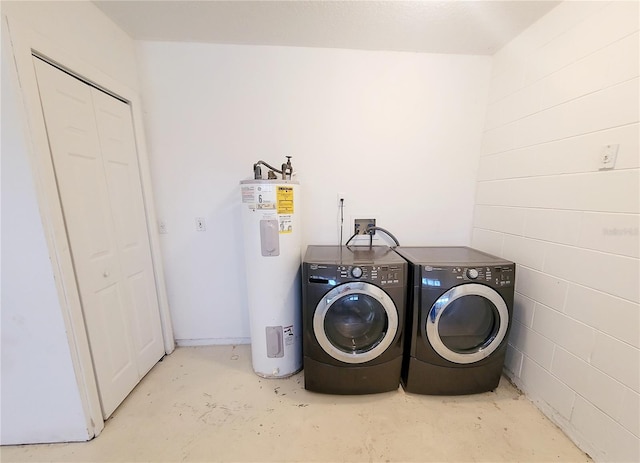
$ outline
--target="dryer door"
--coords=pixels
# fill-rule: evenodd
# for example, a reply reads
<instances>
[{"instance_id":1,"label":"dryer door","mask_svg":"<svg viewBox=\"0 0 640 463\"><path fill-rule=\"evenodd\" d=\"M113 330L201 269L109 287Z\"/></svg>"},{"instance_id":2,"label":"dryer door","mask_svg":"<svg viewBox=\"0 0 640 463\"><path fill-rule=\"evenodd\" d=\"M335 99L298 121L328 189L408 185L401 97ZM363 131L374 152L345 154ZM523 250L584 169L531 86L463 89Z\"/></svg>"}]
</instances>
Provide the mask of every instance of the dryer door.
<instances>
[{"instance_id":1,"label":"dryer door","mask_svg":"<svg viewBox=\"0 0 640 463\"><path fill-rule=\"evenodd\" d=\"M424 328L424 333L434 349L440 356L449 361L461 364L469 364L482 360L494 352L505 338L509 322L509 313L505 302L498 292L487 286L473 283L454 287L440 296L430 309Z\"/></svg>"},{"instance_id":2,"label":"dryer door","mask_svg":"<svg viewBox=\"0 0 640 463\"><path fill-rule=\"evenodd\" d=\"M386 292L374 285L364 282L351 282L334 287L322 298L315 310L313 320L313 328L315 336L323 350L337 360L354 364L368 362L381 354L390 346L398 331L398 314L396 306Z\"/></svg>"}]
</instances>

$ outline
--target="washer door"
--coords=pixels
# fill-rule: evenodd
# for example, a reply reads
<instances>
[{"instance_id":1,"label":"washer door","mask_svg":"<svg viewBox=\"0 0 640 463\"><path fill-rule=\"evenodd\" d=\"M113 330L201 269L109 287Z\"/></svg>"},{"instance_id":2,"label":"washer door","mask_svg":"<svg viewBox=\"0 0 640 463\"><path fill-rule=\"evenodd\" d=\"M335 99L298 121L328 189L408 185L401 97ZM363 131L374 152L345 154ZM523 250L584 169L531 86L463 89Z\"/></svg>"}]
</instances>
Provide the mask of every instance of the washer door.
<instances>
[{"instance_id":1,"label":"washer door","mask_svg":"<svg viewBox=\"0 0 640 463\"><path fill-rule=\"evenodd\" d=\"M372 360L381 354L390 346L398 331L398 316L397 309L391 298L380 287L364 282L351 282L334 287L322 299L317 306L313 317L313 328L315 336L323 350L335 359L348 363L362 363Z\"/></svg>"},{"instance_id":2,"label":"washer door","mask_svg":"<svg viewBox=\"0 0 640 463\"><path fill-rule=\"evenodd\" d=\"M500 295L494 290L486 286L478 284L465 284L451 289L438 298L429 311L425 326L426 336L435 351L446 360L460 364L469 364L482 360L495 351L504 339L509 323L509 315L506 304Z\"/></svg>"}]
</instances>

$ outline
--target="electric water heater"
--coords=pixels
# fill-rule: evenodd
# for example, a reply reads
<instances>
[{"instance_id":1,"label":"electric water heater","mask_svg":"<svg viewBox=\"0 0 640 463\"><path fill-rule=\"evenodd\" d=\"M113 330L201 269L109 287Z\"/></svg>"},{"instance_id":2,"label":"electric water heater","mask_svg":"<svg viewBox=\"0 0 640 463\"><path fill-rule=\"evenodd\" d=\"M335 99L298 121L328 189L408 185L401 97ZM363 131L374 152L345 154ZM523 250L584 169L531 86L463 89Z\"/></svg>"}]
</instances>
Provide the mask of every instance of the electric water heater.
<instances>
[{"instance_id":1,"label":"electric water heater","mask_svg":"<svg viewBox=\"0 0 640 463\"><path fill-rule=\"evenodd\" d=\"M289 377L302 369L301 287L300 276L301 243L299 183L291 179L289 174L289 179L256 179L240 181L248 304L251 336L252 366L258 376L270 378Z\"/></svg>"}]
</instances>

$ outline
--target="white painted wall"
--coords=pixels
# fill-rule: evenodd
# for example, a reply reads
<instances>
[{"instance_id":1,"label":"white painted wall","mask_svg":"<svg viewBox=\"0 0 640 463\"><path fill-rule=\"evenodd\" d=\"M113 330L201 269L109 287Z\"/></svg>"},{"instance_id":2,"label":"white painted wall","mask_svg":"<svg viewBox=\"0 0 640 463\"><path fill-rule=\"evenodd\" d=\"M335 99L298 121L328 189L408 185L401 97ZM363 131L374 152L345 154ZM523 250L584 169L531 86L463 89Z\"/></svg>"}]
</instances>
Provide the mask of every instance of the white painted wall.
<instances>
[{"instance_id":1,"label":"white painted wall","mask_svg":"<svg viewBox=\"0 0 640 463\"><path fill-rule=\"evenodd\" d=\"M404 244L469 245L477 165L486 108L491 60L487 57L298 48L143 42L138 47L142 91L158 217L166 222L167 234L162 235L167 284L176 338L181 344L247 342L249 334L242 247L239 181L251 177L253 163L261 159L279 166L289 154L303 189L303 245L339 243L337 192L346 194L344 241L351 235L353 216L372 216ZM206 217L207 232L195 231L195 217Z\"/></svg>"},{"instance_id":2,"label":"white painted wall","mask_svg":"<svg viewBox=\"0 0 640 463\"><path fill-rule=\"evenodd\" d=\"M90 1L16 1L2 0L2 13L14 21L18 21L50 40L70 55L87 63L134 90L138 90L138 78L133 40L107 17Z\"/></svg>"},{"instance_id":3,"label":"white painted wall","mask_svg":"<svg viewBox=\"0 0 640 463\"><path fill-rule=\"evenodd\" d=\"M21 89L16 80L12 51L3 16L2 53L2 273L2 318L1 425L0 440L2 444L86 440L91 437L74 370L60 301L63 296L57 293L37 199L29 133L26 129ZM8 17L12 25L31 29L74 59L88 63L131 88L138 88L133 41L89 2L8 2L2 1L2 14Z\"/></svg>"},{"instance_id":4,"label":"white painted wall","mask_svg":"<svg viewBox=\"0 0 640 463\"><path fill-rule=\"evenodd\" d=\"M472 242L473 246L518 262L515 315L507 361L508 375L566 432L597 461L639 461L640 393L639 222L639 67L638 2L565 2L538 21L494 57L487 121L480 163ZM605 144L620 143L616 169L598 172L598 160Z\"/></svg>"},{"instance_id":5,"label":"white painted wall","mask_svg":"<svg viewBox=\"0 0 640 463\"><path fill-rule=\"evenodd\" d=\"M85 440L89 437L72 364L63 320L53 277L30 169L26 156L24 133L20 124L21 115L10 75L9 55L3 42L2 46L1 155L1 264L2 268L1 281L1 415L0 444L60 441L58 440Z\"/></svg>"}]
</instances>

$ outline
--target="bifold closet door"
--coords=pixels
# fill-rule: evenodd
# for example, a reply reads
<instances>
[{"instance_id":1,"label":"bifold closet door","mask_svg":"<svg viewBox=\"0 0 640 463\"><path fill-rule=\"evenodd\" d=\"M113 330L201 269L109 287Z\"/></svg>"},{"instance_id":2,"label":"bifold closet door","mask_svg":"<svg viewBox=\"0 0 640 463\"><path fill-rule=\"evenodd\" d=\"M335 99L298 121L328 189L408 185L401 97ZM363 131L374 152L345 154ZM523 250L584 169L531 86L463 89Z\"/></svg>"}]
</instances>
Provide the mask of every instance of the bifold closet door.
<instances>
[{"instance_id":1,"label":"bifold closet door","mask_svg":"<svg viewBox=\"0 0 640 463\"><path fill-rule=\"evenodd\" d=\"M130 108L127 104L35 57L34 61L50 149L80 296L103 413L106 419L164 354L161 325L146 222Z\"/></svg>"}]
</instances>

